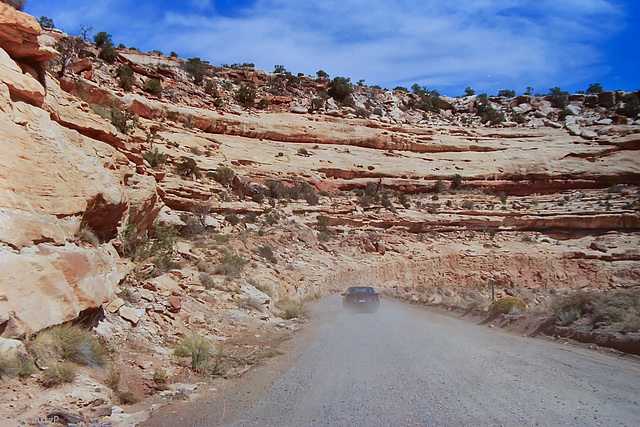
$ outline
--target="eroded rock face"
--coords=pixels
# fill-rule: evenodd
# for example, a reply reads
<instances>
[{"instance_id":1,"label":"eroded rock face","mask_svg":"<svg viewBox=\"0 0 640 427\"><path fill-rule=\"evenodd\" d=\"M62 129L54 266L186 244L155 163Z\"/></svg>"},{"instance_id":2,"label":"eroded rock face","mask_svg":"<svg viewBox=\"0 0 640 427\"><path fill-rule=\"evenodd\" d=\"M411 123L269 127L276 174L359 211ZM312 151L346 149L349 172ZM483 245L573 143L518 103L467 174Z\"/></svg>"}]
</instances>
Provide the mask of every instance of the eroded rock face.
<instances>
[{"instance_id":1,"label":"eroded rock face","mask_svg":"<svg viewBox=\"0 0 640 427\"><path fill-rule=\"evenodd\" d=\"M162 206L157 193L153 177L137 175L135 166L128 160L124 143L114 127L91 111L86 103L62 91L55 80L47 77L47 92L37 67L55 55L55 51L39 43L40 27L35 19L0 3L0 153L0 279L0 336L15 337L73 319L84 310L97 307L113 298L116 286L128 271L110 244L78 246L80 228L95 236L97 244L108 241L116 237L130 211L135 210L139 228L149 227Z\"/></svg>"},{"instance_id":2,"label":"eroded rock face","mask_svg":"<svg viewBox=\"0 0 640 427\"><path fill-rule=\"evenodd\" d=\"M24 74L20 67L4 50L0 48L0 80L8 89L10 95L15 99L22 99L34 105L41 106L44 100L45 90L41 83L28 74Z\"/></svg>"},{"instance_id":3,"label":"eroded rock face","mask_svg":"<svg viewBox=\"0 0 640 427\"><path fill-rule=\"evenodd\" d=\"M40 65L57 55L57 51L39 41L42 36L42 31L39 23L34 17L19 11L3 3L0 3L0 47L6 51L12 58L36 65Z\"/></svg>"}]
</instances>

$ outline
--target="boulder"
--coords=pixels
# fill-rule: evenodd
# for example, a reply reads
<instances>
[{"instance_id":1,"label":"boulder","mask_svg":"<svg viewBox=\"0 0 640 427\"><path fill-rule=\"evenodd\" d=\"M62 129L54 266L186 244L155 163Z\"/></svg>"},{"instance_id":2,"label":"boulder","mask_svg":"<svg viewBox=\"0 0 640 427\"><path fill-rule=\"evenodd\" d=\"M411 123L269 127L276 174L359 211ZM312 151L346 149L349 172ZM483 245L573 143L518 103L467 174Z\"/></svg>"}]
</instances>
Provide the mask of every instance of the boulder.
<instances>
[{"instance_id":1,"label":"boulder","mask_svg":"<svg viewBox=\"0 0 640 427\"><path fill-rule=\"evenodd\" d=\"M133 325L137 325L140 319L141 315L138 311L130 307L123 305L119 310L118 312L121 317L129 322Z\"/></svg>"},{"instance_id":2,"label":"boulder","mask_svg":"<svg viewBox=\"0 0 640 427\"><path fill-rule=\"evenodd\" d=\"M303 228L298 234L298 239L303 242L308 244L313 245L317 243L317 237L315 232L310 228L306 226L303 226Z\"/></svg>"},{"instance_id":3,"label":"boulder","mask_svg":"<svg viewBox=\"0 0 640 427\"><path fill-rule=\"evenodd\" d=\"M598 105L606 108L610 108L614 106L616 103L616 97L614 92L607 91L609 92L602 92L598 94Z\"/></svg>"},{"instance_id":4,"label":"boulder","mask_svg":"<svg viewBox=\"0 0 640 427\"><path fill-rule=\"evenodd\" d=\"M151 280L149 283L157 289L162 292L166 292L177 295L181 294L182 292L178 282L174 279L172 275L168 274L164 274Z\"/></svg>"},{"instance_id":5,"label":"boulder","mask_svg":"<svg viewBox=\"0 0 640 427\"><path fill-rule=\"evenodd\" d=\"M523 104L520 104L515 107L513 107L513 111L516 113L523 114L528 112L532 110L533 108L530 104L526 103L521 103Z\"/></svg>"},{"instance_id":6,"label":"boulder","mask_svg":"<svg viewBox=\"0 0 640 427\"><path fill-rule=\"evenodd\" d=\"M586 96L584 100L584 106L590 108L594 107L597 105L598 101L598 95L596 94L590 94Z\"/></svg>"},{"instance_id":7,"label":"boulder","mask_svg":"<svg viewBox=\"0 0 640 427\"><path fill-rule=\"evenodd\" d=\"M599 135L594 131L586 129L582 129L580 133L581 138L590 139L588 140L596 138Z\"/></svg>"},{"instance_id":8,"label":"boulder","mask_svg":"<svg viewBox=\"0 0 640 427\"><path fill-rule=\"evenodd\" d=\"M570 114L574 115L578 115L581 113L581 109L579 106L572 104L570 104L565 107L565 108Z\"/></svg>"},{"instance_id":9,"label":"boulder","mask_svg":"<svg viewBox=\"0 0 640 427\"><path fill-rule=\"evenodd\" d=\"M471 113L474 111L475 103L477 98L476 94L471 96L466 96L462 98L458 99L454 105L453 110L456 113Z\"/></svg>"},{"instance_id":10,"label":"boulder","mask_svg":"<svg viewBox=\"0 0 640 427\"><path fill-rule=\"evenodd\" d=\"M78 74L85 71L92 70L93 64L91 58L84 58L71 63L68 65L66 69L74 74Z\"/></svg>"},{"instance_id":11,"label":"boulder","mask_svg":"<svg viewBox=\"0 0 640 427\"><path fill-rule=\"evenodd\" d=\"M562 128L562 125L558 123L547 119L543 119L543 122L545 126L555 128L557 129Z\"/></svg>"},{"instance_id":12,"label":"boulder","mask_svg":"<svg viewBox=\"0 0 640 427\"><path fill-rule=\"evenodd\" d=\"M291 112L293 113L300 114L304 114L308 113L308 109L305 107L299 105L295 105L291 107Z\"/></svg>"},{"instance_id":13,"label":"boulder","mask_svg":"<svg viewBox=\"0 0 640 427\"><path fill-rule=\"evenodd\" d=\"M26 354L26 350L25 346L23 342L19 340L2 338L0 336L0 359L5 361L10 360L15 360L22 355Z\"/></svg>"},{"instance_id":14,"label":"boulder","mask_svg":"<svg viewBox=\"0 0 640 427\"><path fill-rule=\"evenodd\" d=\"M533 97L530 95L519 95L521 96L517 96L516 99L518 105L525 104L531 104Z\"/></svg>"},{"instance_id":15,"label":"boulder","mask_svg":"<svg viewBox=\"0 0 640 427\"><path fill-rule=\"evenodd\" d=\"M576 136L580 136L581 132L580 126L577 124L570 124L566 126L566 127L570 134Z\"/></svg>"},{"instance_id":16,"label":"boulder","mask_svg":"<svg viewBox=\"0 0 640 427\"><path fill-rule=\"evenodd\" d=\"M110 313L116 313L125 303L124 299L119 298L115 298L110 302L108 304L104 305L104 310Z\"/></svg>"},{"instance_id":17,"label":"boulder","mask_svg":"<svg viewBox=\"0 0 640 427\"><path fill-rule=\"evenodd\" d=\"M542 119L538 118L532 118L527 124L527 126L536 128L545 126L545 122Z\"/></svg>"},{"instance_id":18,"label":"boulder","mask_svg":"<svg viewBox=\"0 0 640 427\"><path fill-rule=\"evenodd\" d=\"M6 329L0 334L2 337L13 338L74 319L84 310L98 307L114 298L117 285L125 275L118 267L114 250L77 247L74 243L63 246L54 246L47 244L40 244L19 251L3 248L0 252L0 269L3 273L0 279L0 287L3 297L0 301L0 323L8 322Z\"/></svg>"},{"instance_id":19,"label":"boulder","mask_svg":"<svg viewBox=\"0 0 640 427\"><path fill-rule=\"evenodd\" d=\"M445 96L440 96L439 99L439 103L440 109L445 110L453 110L456 99L451 97Z\"/></svg>"},{"instance_id":20,"label":"boulder","mask_svg":"<svg viewBox=\"0 0 640 427\"><path fill-rule=\"evenodd\" d=\"M363 240L363 247L365 251L365 252L372 253L377 251L377 250L373 243L367 238Z\"/></svg>"}]
</instances>

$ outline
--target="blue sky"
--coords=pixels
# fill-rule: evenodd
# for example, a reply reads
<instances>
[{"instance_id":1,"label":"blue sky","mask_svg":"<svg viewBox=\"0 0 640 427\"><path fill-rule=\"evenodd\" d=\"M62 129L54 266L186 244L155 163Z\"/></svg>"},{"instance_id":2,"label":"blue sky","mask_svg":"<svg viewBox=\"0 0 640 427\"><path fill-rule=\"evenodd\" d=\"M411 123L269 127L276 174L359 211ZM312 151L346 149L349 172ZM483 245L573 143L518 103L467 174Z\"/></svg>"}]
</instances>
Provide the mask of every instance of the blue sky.
<instances>
[{"instance_id":1,"label":"blue sky","mask_svg":"<svg viewBox=\"0 0 640 427\"><path fill-rule=\"evenodd\" d=\"M110 33L116 45L121 43L144 51L159 50L167 54L172 50L184 58L197 56L214 64L253 62L259 68L272 72L275 64L283 64L290 72L314 75L320 68L333 76L344 76L389 88L419 84L451 96L462 95L468 85L480 93L496 94L500 89L512 89L521 94L528 85L543 94L556 85L571 92L586 89L590 83L600 82L606 90L640 90L640 32L637 25L640 20L640 0L242 0L135 0L28 0L24 11L37 17L46 16L67 33L77 35L82 25Z\"/></svg>"}]
</instances>

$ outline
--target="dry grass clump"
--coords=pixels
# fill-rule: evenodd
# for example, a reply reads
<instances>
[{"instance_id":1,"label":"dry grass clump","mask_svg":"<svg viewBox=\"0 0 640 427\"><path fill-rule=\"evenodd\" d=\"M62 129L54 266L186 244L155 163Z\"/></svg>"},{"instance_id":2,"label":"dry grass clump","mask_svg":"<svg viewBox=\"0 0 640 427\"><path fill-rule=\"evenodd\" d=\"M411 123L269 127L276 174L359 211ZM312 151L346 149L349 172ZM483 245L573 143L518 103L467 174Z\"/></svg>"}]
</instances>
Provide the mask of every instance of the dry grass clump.
<instances>
[{"instance_id":1,"label":"dry grass clump","mask_svg":"<svg viewBox=\"0 0 640 427\"><path fill-rule=\"evenodd\" d=\"M73 382L76 376L76 365L70 362L60 362L54 364L46 369L42 375L41 382L43 386L49 388L58 386L67 383Z\"/></svg>"},{"instance_id":2,"label":"dry grass clump","mask_svg":"<svg viewBox=\"0 0 640 427\"><path fill-rule=\"evenodd\" d=\"M107 354L105 348L96 337L91 334L91 332L77 325L68 324L53 327L40 332L32 339L27 342L27 347L37 360L41 360L46 364L51 364L59 360L63 360L77 363L77 364L95 367L104 365Z\"/></svg>"},{"instance_id":3,"label":"dry grass clump","mask_svg":"<svg viewBox=\"0 0 640 427\"><path fill-rule=\"evenodd\" d=\"M211 344L208 339L197 333L193 332L189 332L184 335L178 347L174 350L174 354L179 357L191 357L191 367L193 371L200 373L207 372L209 367L209 353L211 348Z\"/></svg>"},{"instance_id":4,"label":"dry grass clump","mask_svg":"<svg viewBox=\"0 0 640 427\"><path fill-rule=\"evenodd\" d=\"M214 287L215 283L215 282L211 276L207 273L200 273L199 278L199 279L201 283L206 289L210 289Z\"/></svg>"},{"instance_id":5,"label":"dry grass clump","mask_svg":"<svg viewBox=\"0 0 640 427\"><path fill-rule=\"evenodd\" d=\"M37 372L37 370L31 357L27 354L17 354L12 356L6 355L0 357L0 379L4 376L14 376L16 375L21 378L29 377L30 376Z\"/></svg>"},{"instance_id":6,"label":"dry grass clump","mask_svg":"<svg viewBox=\"0 0 640 427\"><path fill-rule=\"evenodd\" d=\"M611 291L599 292L579 291L557 297L551 304L551 308L556 318L556 325L561 326L567 326L584 317L590 317L591 324L612 325L629 332L640 332L640 288L632 289L618 289Z\"/></svg>"},{"instance_id":7,"label":"dry grass clump","mask_svg":"<svg viewBox=\"0 0 640 427\"><path fill-rule=\"evenodd\" d=\"M303 314L304 310L303 303L298 300L286 299L281 301L278 305L282 313L282 318L287 319L299 318Z\"/></svg>"},{"instance_id":8,"label":"dry grass clump","mask_svg":"<svg viewBox=\"0 0 640 427\"><path fill-rule=\"evenodd\" d=\"M272 358L278 356L283 355L286 353L284 351L274 348L269 348L264 351L261 355L262 358Z\"/></svg>"},{"instance_id":9,"label":"dry grass clump","mask_svg":"<svg viewBox=\"0 0 640 427\"><path fill-rule=\"evenodd\" d=\"M509 296L506 296L494 301L489 307L489 311L496 311L505 314L521 314L525 312L527 307L525 301L521 298Z\"/></svg>"},{"instance_id":10,"label":"dry grass clump","mask_svg":"<svg viewBox=\"0 0 640 427\"><path fill-rule=\"evenodd\" d=\"M163 390L166 388L166 384L168 379L168 375L166 371L164 369L160 368L154 371L153 376L153 380L155 384L158 389Z\"/></svg>"}]
</instances>

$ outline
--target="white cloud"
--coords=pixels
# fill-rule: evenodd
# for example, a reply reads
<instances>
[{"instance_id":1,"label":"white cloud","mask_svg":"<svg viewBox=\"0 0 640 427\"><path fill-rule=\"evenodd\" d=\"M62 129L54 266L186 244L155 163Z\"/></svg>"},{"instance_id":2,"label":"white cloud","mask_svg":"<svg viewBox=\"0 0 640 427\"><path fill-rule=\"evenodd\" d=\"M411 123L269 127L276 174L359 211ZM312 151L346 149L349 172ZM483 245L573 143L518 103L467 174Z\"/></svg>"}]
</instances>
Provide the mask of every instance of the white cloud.
<instances>
[{"instance_id":1,"label":"white cloud","mask_svg":"<svg viewBox=\"0 0 640 427\"><path fill-rule=\"evenodd\" d=\"M602 72L600 44L622 28L623 13L613 0L453 0L434 1L412 0L328 0L315 2L287 0L259 0L233 17L207 16L200 10L216 4L207 0L188 0L192 10L162 11L147 0L139 0L134 9L127 0L109 0L89 7L82 5L66 15L64 22L94 20L90 25L109 25L115 41L152 50L175 51L186 57L197 56L215 63L255 62L258 67L271 71L274 64L282 64L292 71L312 74L321 68L333 75L351 76L354 81L364 77L367 83L391 87L417 82L457 94L467 85L492 92L500 88L512 88L520 91L526 86L533 86L545 92L549 86L567 85ZM132 10L130 15L113 15L116 10Z\"/></svg>"}]
</instances>

